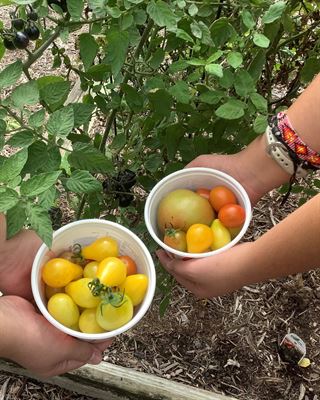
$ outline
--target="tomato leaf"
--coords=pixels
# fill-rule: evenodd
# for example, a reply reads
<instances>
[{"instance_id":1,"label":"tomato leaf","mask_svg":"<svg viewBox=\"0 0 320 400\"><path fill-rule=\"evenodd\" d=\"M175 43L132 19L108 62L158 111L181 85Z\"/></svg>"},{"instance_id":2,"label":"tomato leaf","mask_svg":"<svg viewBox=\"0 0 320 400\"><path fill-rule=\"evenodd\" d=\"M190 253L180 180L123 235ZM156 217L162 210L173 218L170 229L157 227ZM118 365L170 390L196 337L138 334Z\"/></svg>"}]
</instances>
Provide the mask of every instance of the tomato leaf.
<instances>
[{"instance_id":1,"label":"tomato leaf","mask_svg":"<svg viewBox=\"0 0 320 400\"><path fill-rule=\"evenodd\" d=\"M26 211L27 211L28 220L30 224L32 229L36 231L36 232L46 245L50 248L52 244L52 238L53 232L52 223L49 215L47 210L39 206L28 203Z\"/></svg>"},{"instance_id":2,"label":"tomato leaf","mask_svg":"<svg viewBox=\"0 0 320 400\"><path fill-rule=\"evenodd\" d=\"M87 171L83 170L72 171L71 177L65 181L65 185L67 189L73 192L81 194L84 193L96 192L102 190L102 186L100 182L95 178Z\"/></svg>"},{"instance_id":3,"label":"tomato leaf","mask_svg":"<svg viewBox=\"0 0 320 400\"><path fill-rule=\"evenodd\" d=\"M21 195L28 196L35 196L49 189L56 184L57 180L61 173L61 171L54 171L52 172L42 173L31 177L31 178L26 181L23 181L20 188Z\"/></svg>"},{"instance_id":4,"label":"tomato leaf","mask_svg":"<svg viewBox=\"0 0 320 400\"><path fill-rule=\"evenodd\" d=\"M26 221L26 214L25 207L24 203L20 202L15 205L15 206L8 210L6 214L7 228L7 239L11 238L12 237L16 234L23 228Z\"/></svg>"}]
</instances>

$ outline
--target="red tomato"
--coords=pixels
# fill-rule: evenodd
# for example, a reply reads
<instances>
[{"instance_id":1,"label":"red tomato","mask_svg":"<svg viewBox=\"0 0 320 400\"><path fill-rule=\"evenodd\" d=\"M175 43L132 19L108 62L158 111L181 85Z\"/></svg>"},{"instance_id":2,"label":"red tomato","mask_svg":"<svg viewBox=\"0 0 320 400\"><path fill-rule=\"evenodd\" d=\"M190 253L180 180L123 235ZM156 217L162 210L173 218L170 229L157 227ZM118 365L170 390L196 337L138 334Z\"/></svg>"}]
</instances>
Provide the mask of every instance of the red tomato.
<instances>
[{"instance_id":1,"label":"red tomato","mask_svg":"<svg viewBox=\"0 0 320 400\"><path fill-rule=\"evenodd\" d=\"M196 191L196 193L208 200L209 200L210 196L210 190L206 188L198 188Z\"/></svg>"},{"instance_id":2,"label":"red tomato","mask_svg":"<svg viewBox=\"0 0 320 400\"><path fill-rule=\"evenodd\" d=\"M137 274L137 266L135 262L130 256L126 255L121 255L123 256L118 256L119 259L124 262L127 267L127 276L135 274Z\"/></svg>"},{"instance_id":3,"label":"red tomato","mask_svg":"<svg viewBox=\"0 0 320 400\"><path fill-rule=\"evenodd\" d=\"M233 228L241 226L244 223L245 219L245 212L244 208L237 204L226 204L220 209L218 214L218 218L223 225L228 228Z\"/></svg>"},{"instance_id":4,"label":"red tomato","mask_svg":"<svg viewBox=\"0 0 320 400\"><path fill-rule=\"evenodd\" d=\"M220 208L227 204L237 204L237 200L236 197L232 191L228 188L224 186L216 186L210 191L210 195L209 199L210 203L215 210L219 212Z\"/></svg>"}]
</instances>

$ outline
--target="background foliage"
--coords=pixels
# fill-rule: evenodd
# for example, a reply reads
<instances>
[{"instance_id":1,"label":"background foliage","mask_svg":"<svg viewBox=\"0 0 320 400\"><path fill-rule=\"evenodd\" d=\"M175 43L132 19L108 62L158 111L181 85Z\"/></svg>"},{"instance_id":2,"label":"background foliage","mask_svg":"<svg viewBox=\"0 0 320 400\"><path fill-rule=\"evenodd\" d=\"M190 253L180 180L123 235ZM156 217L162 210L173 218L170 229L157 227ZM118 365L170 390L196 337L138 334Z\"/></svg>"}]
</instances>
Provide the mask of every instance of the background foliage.
<instances>
[{"instance_id":1,"label":"background foliage","mask_svg":"<svg viewBox=\"0 0 320 400\"><path fill-rule=\"evenodd\" d=\"M8 65L1 65L0 80L0 147L14 149L9 156L0 157L0 212L7 212L9 237L27 225L35 229L47 244L51 244L52 226L49 210L56 206L60 197L66 196L69 207L75 211L75 218L100 217L116 220L144 236L143 209L145 196L155 183L165 175L181 168L199 154L211 152L236 152L265 130L268 115L278 109L287 107L300 90L320 71L319 32L320 8L317 2L292 0L288 1L254 0L229 1L147 0L82 0L50 1L50 8L45 0L0 1L0 5L10 5L22 19L26 19L29 3L40 17L36 23L41 33L40 38L26 49L25 56ZM53 68L66 67L66 76L53 76L43 67L42 76L33 78L32 65L47 51L54 55ZM65 105L76 75L80 78L83 94L81 102ZM78 57L73 63L62 45L69 35L76 32ZM127 168L136 173L137 180L133 188L125 190L118 178ZM90 131L90 121L98 116L105 121L103 130L94 134ZM120 193L129 196L129 206L121 208ZM2 38L10 27L5 20L1 25ZM0 40L0 58L7 51Z\"/></svg>"}]
</instances>

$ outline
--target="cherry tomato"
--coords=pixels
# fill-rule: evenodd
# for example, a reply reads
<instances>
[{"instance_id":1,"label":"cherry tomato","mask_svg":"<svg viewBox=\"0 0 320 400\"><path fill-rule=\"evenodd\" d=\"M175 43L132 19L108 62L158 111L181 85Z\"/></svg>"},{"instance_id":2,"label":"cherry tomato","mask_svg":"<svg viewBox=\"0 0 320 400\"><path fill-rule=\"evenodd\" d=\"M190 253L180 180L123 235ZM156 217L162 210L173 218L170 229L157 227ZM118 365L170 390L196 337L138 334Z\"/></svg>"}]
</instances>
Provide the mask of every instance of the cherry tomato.
<instances>
[{"instance_id":1,"label":"cherry tomato","mask_svg":"<svg viewBox=\"0 0 320 400\"><path fill-rule=\"evenodd\" d=\"M86 278L96 278L96 274L98 269L99 263L96 261L92 261L85 265L83 272L83 276Z\"/></svg>"},{"instance_id":2,"label":"cherry tomato","mask_svg":"<svg viewBox=\"0 0 320 400\"><path fill-rule=\"evenodd\" d=\"M108 257L118 257L118 246L117 241L110 237L106 237L102 237L96 240L89 245L82 248L82 255L85 259L94 260L99 262Z\"/></svg>"},{"instance_id":3,"label":"cherry tomato","mask_svg":"<svg viewBox=\"0 0 320 400\"><path fill-rule=\"evenodd\" d=\"M133 305L134 306L135 306L141 303L145 295L148 285L148 277L144 274L135 274L127 277L123 283L119 286L120 291L124 293L129 296L132 301Z\"/></svg>"},{"instance_id":4,"label":"cherry tomato","mask_svg":"<svg viewBox=\"0 0 320 400\"><path fill-rule=\"evenodd\" d=\"M95 308L88 308L83 311L80 316L79 321L79 329L81 332L88 333L101 333L106 331L97 323L96 319L96 315L97 309Z\"/></svg>"},{"instance_id":5,"label":"cherry tomato","mask_svg":"<svg viewBox=\"0 0 320 400\"><path fill-rule=\"evenodd\" d=\"M213 208L217 211L219 211L221 207L222 207L227 204L236 204L237 202L236 196L234 194L231 190L224 186L216 186L210 191L210 195L209 200Z\"/></svg>"},{"instance_id":6,"label":"cherry tomato","mask_svg":"<svg viewBox=\"0 0 320 400\"><path fill-rule=\"evenodd\" d=\"M73 300L78 306L85 308L92 308L97 307L100 302L100 298L93 295L88 285L92 280L91 278L82 278L75 281L71 282L65 287L65 291Z\"/></svg>"},{"instance_id":7,"label":"cherry tomato","mask_svg":"<svg viewBox=\"0 0 320 400\"><path fill-rule=\"evenodd\" d=\"M68 294L62 293L57 293L50 298L48 302L47 308L51 316L66 327L70 327L78 323L79 317L79 310L76 304Z\"/></svg>"},{"instance_id":8,"label":"cherry tomato","mask_svg":"<svg viewBox=\"0 0 320 400\"><path fill-rule=\"evenodd\" d=\"M42 272L42 278L45 283L49 286L56 288L63 287L73 280L78 279L82 277L83 271L82 267L69 261L65 259L59 258L53 258L48 261L44 266Z\"/></svg>"},{"instance_id":9,"label":"cherry tomato","mask_svg":"<svg viewBox=\"0 0 320 400\"><path fill-rule=\"evenodd\" d=\"M244 208L237 204L227 204L221 208L218 214L218 218L222 223L225 227L230 228L240 227L244 222L245 220L245 212Z\"/></svg>"},{"instance_id":10,"label":"cherry tomato","mask_svg":"<svg viewBox=\"0 0 320 400\"><path fill-rule=\"evenodd\" d=\"M96 275L100 282L106 286L112 287L114 286L118 286L125 280L127 272L127 268L125 263L116 257L107 257L99 263L98 269Z\"/></svg>"},{"instance_id":11,"label":"cherry tomato","mask_svg":"<svg viewBox=\"0 0 320 400\"><path fill-rule=\"evenodd\" d=\"M112 296L121 296L119 301L116 301L113 306L112 301L106 303L103 299L101 302L96 311L96 320L99 325L105 330L110 331L117 329L124 325L132 319L133 315L133 305L131 300L126 294L122 295L116 293Z\"/></svg>"},{"instance_id":12,"label":"cherry tomato","mask_svg":"<svg viewBox=\"0 0 320 400\"><path fill-rule=\"evenodd\" d=\"M135 262L130 256L126 255L122 255L122 256L117 257L126 264L127 268L127 276L132 275L137 273L137 266Z\"/></svg>"},{"instance_id":13,"label":"cherry tomato","mask_svg":"<svg viewBox=\"0 0 320 400\"><path fill-rule=\"evenodd\" d=\"M187 247L186 234L184 231L178 229L170 228L165 230L165 234L164 237L163 242L172 248L181 251L185 252L187 251Z\"/></svg>"},{"instance_id":14,"label":"cherry tomato","mask_svg":"<svg viewBox=\"0 0 320 400\"><path fill-rule=\"evenodd\" d=\"M192 224L186 234L187 246L188 252L193 253L199 253L207 251L210 247L212 243L213 239L213 234L212 230L209 226L202 224Z\"/></svg>"},{"instance_id":15,"label":"cherry tomato","mask_svg":"<svg viewBox=\"0 0 320 400\"><path fill-rule=\"evenodd\" d=\"M196 191L196 193L208 200L209 200L210 196L210 190L206 188L198 188Z\"/></svg>"},{"instance_id":16,"label":"cherry tomato","mask_svg":"<svg viewBox=\"0 0 320 400\"><path fill-rule=\"evenodd\" d=\"M216 250L224 246L231 241L231 236L229 230L223 225L219 219L215 219L212 224L211 227L213 234L213 240L211 246L211 250Z\"/></svg>"},{"instance_id":17,"label":"cherry tomato","mask_svg":"<svg viewBox=\"0 0 320 400\"><path fill-rule=\"evenodd\" d=\"M53 288L47 285L45 285L45 294L48 301L54 294L59 293L64 293L64 287Z\"/></svg>"}]
</instances>

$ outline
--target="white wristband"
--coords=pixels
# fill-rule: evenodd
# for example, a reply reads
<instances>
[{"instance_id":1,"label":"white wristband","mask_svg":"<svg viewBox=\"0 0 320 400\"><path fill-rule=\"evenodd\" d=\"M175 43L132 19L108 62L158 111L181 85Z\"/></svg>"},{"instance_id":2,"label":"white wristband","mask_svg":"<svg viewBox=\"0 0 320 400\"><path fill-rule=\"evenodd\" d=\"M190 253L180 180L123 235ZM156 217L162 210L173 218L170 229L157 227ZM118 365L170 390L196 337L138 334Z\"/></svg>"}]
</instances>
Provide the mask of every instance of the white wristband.
<instances>
[{"instance_id":1,"label":"white wristband","mask_svg":"<svg viewBox=\"0 0 320 400\"><path fill-rule=\"evenodd\" d=\"M266 150L269 156L270 156L290 175L294 175L294 164L292 160L289 155L288 149L286 147L283 143L279 142L272 132L271 128L268 126L265 133L266 138L267 142L267 148ZM298 166L296 172L296 177L301 178L305 177L308 173L308 171Z\"/></svg>"}]
</instances>

